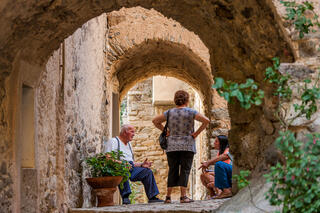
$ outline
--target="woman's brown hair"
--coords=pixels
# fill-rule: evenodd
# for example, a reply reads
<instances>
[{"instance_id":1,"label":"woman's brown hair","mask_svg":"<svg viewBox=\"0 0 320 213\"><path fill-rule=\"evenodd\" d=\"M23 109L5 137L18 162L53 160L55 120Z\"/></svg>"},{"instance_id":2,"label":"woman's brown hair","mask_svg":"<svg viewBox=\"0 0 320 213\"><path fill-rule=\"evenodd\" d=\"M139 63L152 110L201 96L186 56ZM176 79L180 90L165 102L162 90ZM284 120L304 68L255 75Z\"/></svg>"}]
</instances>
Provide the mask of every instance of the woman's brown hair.
<instances>
[{"instance_id":1,"label":"woman's brown hair","mask_svg":"<svg viewBox=\"0 0 320 213\"><path fill-rule=\"evenodd\" d=\"M174 99L175 104L178 106L184 105L184 104L188 103L189 99L189 95L186 91L182 90L178 90L175 94Z\"/></svg>"}]
</instances>

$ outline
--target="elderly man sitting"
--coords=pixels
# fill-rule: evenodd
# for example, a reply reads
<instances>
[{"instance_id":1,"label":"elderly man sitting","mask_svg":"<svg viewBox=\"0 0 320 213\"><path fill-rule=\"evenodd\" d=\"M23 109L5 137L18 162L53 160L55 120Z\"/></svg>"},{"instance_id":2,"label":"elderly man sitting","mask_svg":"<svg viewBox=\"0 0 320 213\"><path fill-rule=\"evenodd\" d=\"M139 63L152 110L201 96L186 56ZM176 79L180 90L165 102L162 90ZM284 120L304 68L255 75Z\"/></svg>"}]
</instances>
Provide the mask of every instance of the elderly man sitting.
<instances>
[{"instance_id":1,"label":"elderly man sitting","mask_svg":"<svg viewBox=\"0 0 320 213\"><path fill-rule=\"evenodd\" d=\"M120 130L120 134L118 137L112 138L104 144L104 152L118 151L122 151L124 156L119 160L126 160L132 165L130 181L140 181L143 183L146 194L149 200L148 203L163 202L163 200L161 200L156 197L159 193L158 189L152 170L150 169L151 165L151 162L148 162L147 159L143 162L138 163L134 161L134 156L130 142L133 138L135 134L135 130L133 126L129 125L123 125ZM123 204L130 204L129 196L131 193L131 189L128 180L124 184L124 188L119 190L122 198Z\"/></svg>"}]
</instances>

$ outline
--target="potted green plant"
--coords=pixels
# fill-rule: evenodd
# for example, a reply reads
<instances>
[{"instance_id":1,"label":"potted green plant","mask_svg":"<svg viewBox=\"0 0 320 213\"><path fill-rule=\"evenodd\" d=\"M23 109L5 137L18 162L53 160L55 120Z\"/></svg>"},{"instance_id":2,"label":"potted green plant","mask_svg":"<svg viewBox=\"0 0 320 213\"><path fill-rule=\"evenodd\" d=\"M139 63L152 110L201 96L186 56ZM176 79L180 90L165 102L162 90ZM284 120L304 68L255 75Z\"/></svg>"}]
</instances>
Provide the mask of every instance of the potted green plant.
<instances>
[{"instance_id":1,"label":"potted green plant","mask_svg":"<svg viewBox=\"0 0 320 213\"><path fill-rule=\"evenodd\" d=\"M115 151L105 153L100 153L86 159L86 162L89 168L92 178L86 178L87 183L92 187L94 192L97 196L98 200L98 207L105 206L109 206L114 205L113 196L114 192L116 191L116 187L120 184L121 189L123 187L123 183L129 179L131 166L127 161L123 161L119 160L123 154L120 150L119 153Z\"/></svg>"}]
</instances>

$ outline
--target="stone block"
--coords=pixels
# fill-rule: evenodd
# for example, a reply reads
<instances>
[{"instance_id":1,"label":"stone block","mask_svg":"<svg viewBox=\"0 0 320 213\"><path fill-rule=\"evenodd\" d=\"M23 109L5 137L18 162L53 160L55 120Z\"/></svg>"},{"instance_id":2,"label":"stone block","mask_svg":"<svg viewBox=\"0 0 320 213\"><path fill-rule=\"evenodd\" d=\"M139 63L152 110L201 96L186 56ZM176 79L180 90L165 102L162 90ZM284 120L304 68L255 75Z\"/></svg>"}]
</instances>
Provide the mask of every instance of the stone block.
<instances>
[{"instance_id":1,"label":"stone block","mask_svg":"<svg viewBox=\"0 0 320 213\"><path fill-rule=\"evenodd\" d=\"M271 206L268 200L266 200L265 195L265 194L271 186L271 183L265 183L265 182L264 178L260 178L259 180L255 179L250 181L250 191L248 187L247 187L243 189L234 196L229 200L224 203L216 212L219 213L242 212L263 212L259 209L263 209L266 212L270 212L281 211L280 207ZM252 199L255 205L254 207L251 202L247 202ZM258 210L257 207L259 207L259 208Z\"/></svg>"},{"instance_id":2,"label":"stone block","mask_svg":"<svg viewBox=\"0 0 320 213\"><path fill-rule=\"evenodd\" d=\"M136 135L135 136L135 140L145 140L149 138L149 135L144 133L140 134L140 133Z\"/></svg>"},{"instance_id":3,"label":"stone block","mask_svg":"<svg viewBox=\"0 0 320 213\"><path fill-rule=\"evenodd\" d=\"M23 168L25 169L21 169L22 178L21 189L21 210L20 208L21 213L35 213L37 209L38 184L37 177L37 173L36 169L31 169Z\"/></svg>"},{"instance_id":4,"label":"stone block","mask_svg":"<svg viewBox=\"0 0 320 213\"><path fill-rule=\"evenodd\" d=\"M213 148L214 146L214 144L215 138L210 138L210 147Z\"/></svg>"},{"instance_id":5,"label":"stone block","mask_svg":"<svg viewBox=\"0 0 320 213\"><path fill-rule=\"evenodd\" d=\"M230 130L226 129L218 128L220 129L216 129L212 131L212 136L224 135L228 135L228 131Z\"/></svg>"},{"instance_id":6,"label":"stone block","mask_svg":"<svg viewBox=\"0 0 320 213\"><path fill-rule=\"evenodd\" d=\"M148 147L134 147L134 152L136 152L147 151L148 149Z\"/></svg>"},{"instance_id":7,"label":"stone block","mask_svg":"<svg viewBox=\"0 0 320 213\"><path fill-rule=\"evenodd\" d=\"M306 78L311 78L312 74L316 72L315 71L310 69L302 64L295 63L297 64L291 63L281 63L279 68L279 72L284 75L286 74L286 73L291 75L293 77L299 80L302 80Z\"/></svg>"},{"instance_id":8,"label":"stone block","mask_svg":"<svg viewBox=\"0 0 320 213\"><path fill-rule=\"evenodd\" d=\"M222 123L217 120L211 120L210 123L210 127L212 128L216 128L220 126L221 124Z\"/></svg>"},{"instance_id":9,"label":"stone block","mask_svg":"<svg viewBox=\"0 0 320 213\"><path fill-rule=\"evenodd\" d=\"M299 56L302 57L314 57L320 54L318 50L319 46L319 41L305 40L301 40L303 41L298 42L299 50Z\"/></svg>"},{"instance_id":10,"label":"stone block","mask_svg":"<svg viewBox=\"0 0 320 213\"><path fill-rule=\"evenodd\" d=\"M122 22L126 20L126 17L122 15L109 15L107 16L108 26L111 27L117 25Z\"/></svg>"},{"instance_id":11,"label":"stone block","mask_svg":"<svg viewBox=\"0 0 320 213\"><path fill-rule=\"evenodd\" d=\"M213 109L212 108L211 113L213 117L214 118L220 120L229 120L229 116L228 109L226 108L215 108L217 109Z\"/></svg>"},{"instance_id":12,"label":"stone block","mask_svg":"<svg viewBox=\"0 0 320 213\"><path fill-rule=\"evenodd\" d=\"M301 126L305 126L303 127L309 126L320 116L320 112L316 112L316 113L312 115L310 120L308 120L305 116L301 116L294 119L294 120L291 124L291 126L297 126L295 127ZM290 122L292 118L294 118L298 113L299 112L295 112L293 105L295 103L299 103L299 101L298 100L294 100L291 104L287 104L286 106L287 110L287 115L285 119L288 122Z\"/></svg>"},{"instance_id":13,"label":"stone block","mask_svg":"<svg viewBox=\"0 0 320 213\"><path fill-rule=\"evenodd\" d=\"M128 114L130 116L137 116L138 115L138 111L134 110L130 110Z\"/></svg>"},{"instance_id":14,"label":"stone block","mask_svg":"<svg viewBox=\"0 0 320 213\"><path fill-rule=\"evenodd\" d=\"M269 135L273 134L274 130L274 128L272 124L272 122L271 122L263 116L261 116L260 119L260 123L263 130L264 130L267 135Z\"/></svg>"}]
</instances>

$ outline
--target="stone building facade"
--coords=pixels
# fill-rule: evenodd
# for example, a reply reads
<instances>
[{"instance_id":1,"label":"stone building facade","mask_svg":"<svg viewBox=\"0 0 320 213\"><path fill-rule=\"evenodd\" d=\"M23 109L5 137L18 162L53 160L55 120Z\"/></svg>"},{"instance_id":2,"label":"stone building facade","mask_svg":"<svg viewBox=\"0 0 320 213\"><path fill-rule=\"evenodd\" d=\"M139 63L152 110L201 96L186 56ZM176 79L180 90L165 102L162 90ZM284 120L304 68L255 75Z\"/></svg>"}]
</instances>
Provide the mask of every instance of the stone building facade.
<instances>
[{"instance_id":1,"label":"stone building facade","mask_svg":"<svg viewBox=\"0 0 320 213\"><path fill-rule=\"evenodd\" d=\"M92 206L90 190L85 183L86 171L83 161L87 156L100 152L103 139L112 137L119 116L117 112L117 103L133 85L156 74L162 74L184 80L199 91L204 108L204 114L211 118L210 128L216 128L208 133L212 144L214 135L231 128L229 132L231 151L235 156L234 173L241 169L251 169L254 177L259 178L268 168L265 155L277 135L279 124L273 115L278 103L272 97L271 87L263 82L263 71L271 63L271 57L278 56L288 64L282 64L282 72L291 71L296 78L294 83L299 83L304 75L316 80L315 68L319 66L319 33L313 33L298 41L297 33L282 17L286 11L278 0L249 0L246 5L241 1L205 1L199 2L179 0L175 1L75 1L31 1L17 2L6 0L0 2L0 29L0 187L0 212L66 212L69 207ZM254 79L267 91L263 106L242 110L236 102L228 106L228 114L225 110L225 103L215 102L210 88L213 82L213 76L219 76L229 80L243 82L249 77ZM317 132L319 128L319 112L309 121L300 118L294 125L299 132ZM319 1L313 0L318 15L320 10ZM238 205L237 209L248 210L248 206ZM230 116L231 124L223 122Z\"/></svg>"}]
</instances>

